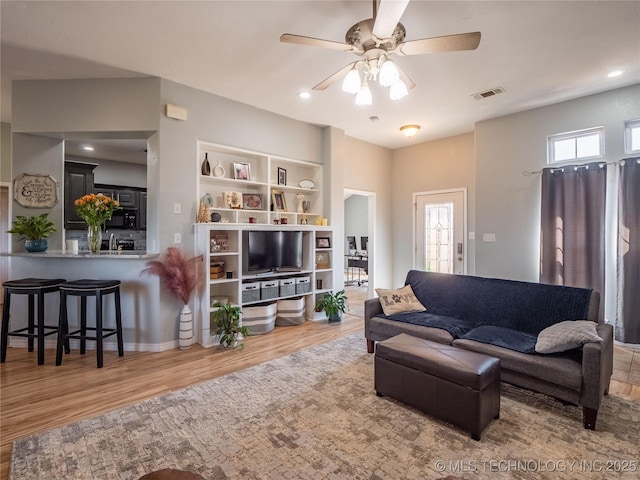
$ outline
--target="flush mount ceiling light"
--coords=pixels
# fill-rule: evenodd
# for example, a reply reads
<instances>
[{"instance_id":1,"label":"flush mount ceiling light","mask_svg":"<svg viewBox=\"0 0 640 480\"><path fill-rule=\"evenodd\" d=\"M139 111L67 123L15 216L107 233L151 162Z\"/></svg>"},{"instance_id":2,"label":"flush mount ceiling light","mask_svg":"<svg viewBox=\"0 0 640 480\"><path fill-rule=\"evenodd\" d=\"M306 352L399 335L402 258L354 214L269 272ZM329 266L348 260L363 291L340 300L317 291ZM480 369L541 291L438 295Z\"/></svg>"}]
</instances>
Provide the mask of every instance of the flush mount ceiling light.
<instances>
[{"instance_id":1,"label":"flush mount ceiling light","mask_svg":"<svg viewBox=\"0 0 640 480\"><path fill-rule=\"evenodd\" d=\"M82 150L89 151L93 151L96 149L93 147L88 145L81 147L84 149Z\"/></svg>"},{"instance_id":2,"label":"flush mount ceiling light","mask_svg":"<svg viewBox=\"0 0 640 480\"><path fill-rule=\"evenodd\" d=\"M608 75L609 78L614 78L619 76L623 74L622 70L617 70L610 72Z\"/></svg>"},{"instance_id":3,"label":"flush mount ceiling light","mask_svg":"<svg viewBox=\"0 0 640 480\"><path fill-rule=\"evenodd\" d=\"M414 125L405 125L401 127L400 128L401 133L407 137L412 137L416 135L421 127L418 125L412 124Z\"/></svg>"},{"instance_id":4,"label":"flush mount ceiling light","mask_svg":"<svg viewBox=\"0 0 640 480\"><path fill-rule=\"evenodd\" d=\"M311 96L310 92L306 91L299 91L297 95L299 98L305 100L305 99L309 99Z\"/></svg>"}]
</instances>

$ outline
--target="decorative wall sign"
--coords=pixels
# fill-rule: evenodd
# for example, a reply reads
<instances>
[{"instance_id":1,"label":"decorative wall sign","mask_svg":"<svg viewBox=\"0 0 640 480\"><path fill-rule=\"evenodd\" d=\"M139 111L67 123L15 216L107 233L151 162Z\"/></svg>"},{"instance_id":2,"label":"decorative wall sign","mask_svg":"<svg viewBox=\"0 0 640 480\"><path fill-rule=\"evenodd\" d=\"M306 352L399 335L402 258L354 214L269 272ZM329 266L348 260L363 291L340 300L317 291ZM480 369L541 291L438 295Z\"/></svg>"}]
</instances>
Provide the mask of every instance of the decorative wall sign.
<instances>
[{"instance_id":1,"label":"decorative wall sign","mask_svg":"<svg viewBox=\"0 0 640 480\"><path fill-rule=\"evenodd\" d=\"M58 201L58 183L54 178L49 175L29 174L22 174L14 180L14 198L19 205L28 208L52 208Z\"/></svg>"}]
</instances>

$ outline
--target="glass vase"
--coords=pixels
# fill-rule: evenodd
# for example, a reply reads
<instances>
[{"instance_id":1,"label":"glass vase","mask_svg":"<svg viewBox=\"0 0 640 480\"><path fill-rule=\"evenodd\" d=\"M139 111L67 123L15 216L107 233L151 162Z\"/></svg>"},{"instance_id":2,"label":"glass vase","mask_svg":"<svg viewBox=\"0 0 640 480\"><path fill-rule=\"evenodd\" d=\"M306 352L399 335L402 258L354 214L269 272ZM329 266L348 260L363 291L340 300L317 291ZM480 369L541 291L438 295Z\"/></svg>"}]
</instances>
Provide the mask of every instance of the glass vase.
<instances>
[{"instance_id":1,"label":"glass vase","mask_svg":"<svg viewBox=\"0 0 640 480\"><path fill-rule=\"evenodd\" d=\"M87 241L90 253L99 253L101 248L102 234L100 225L88 225Z\"/></svg>"}]
</instances>

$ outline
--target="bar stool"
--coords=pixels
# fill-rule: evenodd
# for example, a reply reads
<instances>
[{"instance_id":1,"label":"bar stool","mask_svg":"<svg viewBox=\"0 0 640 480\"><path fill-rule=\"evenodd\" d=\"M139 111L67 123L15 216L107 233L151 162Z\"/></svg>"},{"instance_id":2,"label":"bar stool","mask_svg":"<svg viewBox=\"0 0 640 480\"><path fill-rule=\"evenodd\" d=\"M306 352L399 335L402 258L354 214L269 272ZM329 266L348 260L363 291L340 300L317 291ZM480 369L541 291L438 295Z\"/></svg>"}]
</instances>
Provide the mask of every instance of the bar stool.
<instances>
[{"instance_id":1,"label":"bar stool","mask_svg":"<svg viewBox=\"0 0 640 480\"><path fill-rule=\"evenodd\" d=\"M72 338L80 340L80 353L85 355L86 347L86 340L96 340L97 368L103 368L103 339L112 335L117 335L117 343L119 356L124 356L122 326L121 317L120 286L121 282L117 280L91 280L83 279L64 283L59 285L60 295L60 310L59 331L56 356L56 365L61 365L63 344ZM67 296L77 296L81 297L80 318L80 329L69 332L67 312ZM103 314L102 309L103 297L110 294L114 294L115 304L116 328L103 328ZM96 314L95 319L95 327L87 327L87 299L90 295L95 297ZM94 336L87 335L89 330L95 332Z\"/></svg>"},{"instance_id":2,"label":"bar stool","mask_svg":"<svg viewBox=\"0 0 640 480\"><path fill-rule=\"evenodd\" d=\"M3 282L4 291L1 340L0 363L5 363L8 345L8 336L28 337L28 352L34 352L34 338L37 338L38 358L38 365L44 364L44 341L46 336L57 333L58 326L44 325L44 301L46 293L58 292L60 285L64 283L66 279L52 279L27 278ZM28 326L9 332L10 303L12 294L28 295ZM37 332L35 322L35 299L36 295L38 299L38 311ZM64 345L68 349L68 342Z\"/></svg>"}]
</instances>

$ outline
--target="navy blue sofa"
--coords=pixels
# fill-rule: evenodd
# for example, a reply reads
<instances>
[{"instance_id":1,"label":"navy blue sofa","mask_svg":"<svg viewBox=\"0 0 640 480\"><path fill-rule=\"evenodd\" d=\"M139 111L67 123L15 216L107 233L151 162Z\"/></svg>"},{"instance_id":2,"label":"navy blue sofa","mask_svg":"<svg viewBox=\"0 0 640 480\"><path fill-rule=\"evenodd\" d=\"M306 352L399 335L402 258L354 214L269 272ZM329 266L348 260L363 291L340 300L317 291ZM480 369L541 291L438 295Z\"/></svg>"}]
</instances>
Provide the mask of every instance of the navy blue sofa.
<instances>
[{"instance_id":1,"label":"navy blue sofa","mask_svg":"<svg viewBox=\"0 0 640 480\"><path fill-rule=\"evenodd\" d=\"M613 366L613 328L598 319L600 296L598 292L586 289L472 276L443 274L413 270L407 274L406 284L410 284L417 298L426 308L426 312L414 312L385 315L377 298L365 300L365 334L369 354L373 353L375 343L402 333L443 343L489 355L500 359L502 381L547 394L570 404L582 405L584 427L593 430L603 395L607 394ZM597 333L604 341L588 343L581 348L553 354L537 354L534 349L538 334L546 327L567 320L591 320L597 323Z\"/></svg>"}]
</instances>

